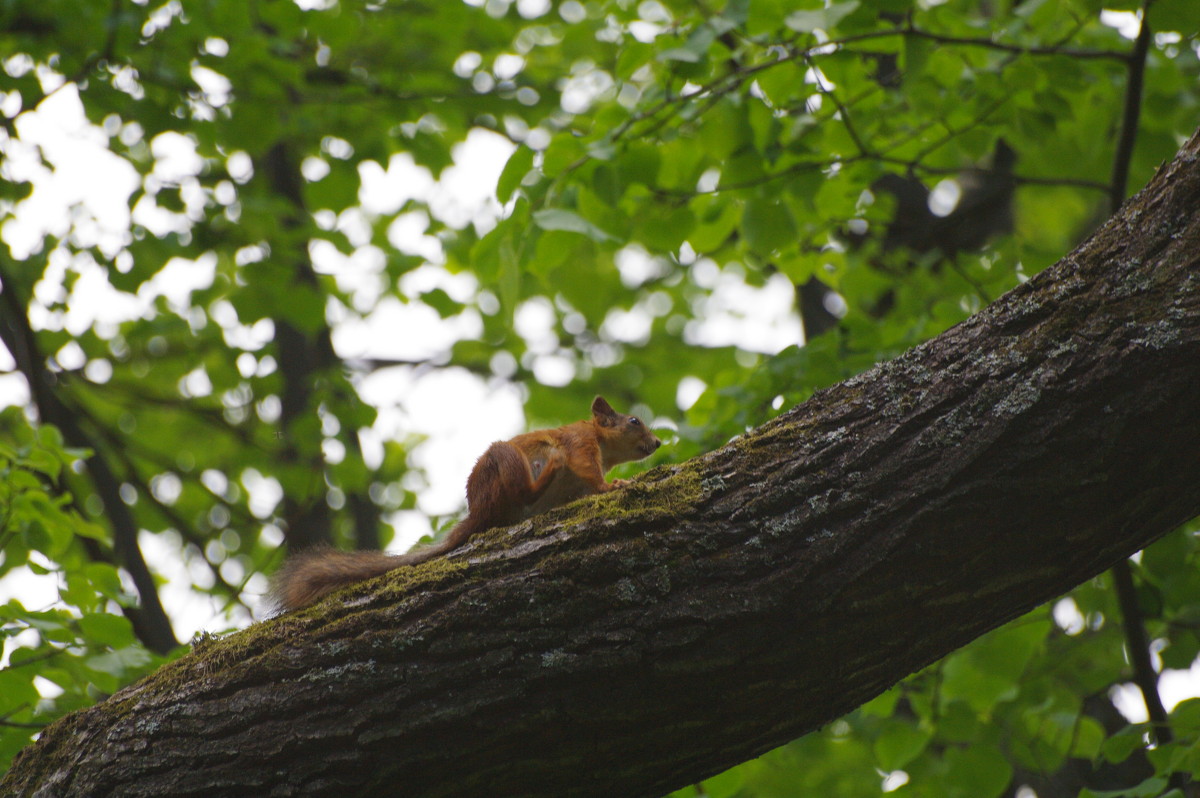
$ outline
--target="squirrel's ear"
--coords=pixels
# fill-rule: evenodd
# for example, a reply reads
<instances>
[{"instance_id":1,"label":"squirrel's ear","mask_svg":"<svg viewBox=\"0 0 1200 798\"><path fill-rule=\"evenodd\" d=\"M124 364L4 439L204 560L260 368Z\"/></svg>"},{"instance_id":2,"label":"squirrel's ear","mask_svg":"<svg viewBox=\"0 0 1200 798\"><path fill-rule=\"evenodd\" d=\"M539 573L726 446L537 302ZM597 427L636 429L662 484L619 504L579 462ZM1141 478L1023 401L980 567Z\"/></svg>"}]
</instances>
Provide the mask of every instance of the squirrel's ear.
<instances>
[{"instance_id":1,"label":"squirrel's ear","mask_svg":"<svg viewBox=\"0 0 1200 798\"><path fill-rule=\"evenodd\" d=\"M593 416L603 419L613 419L618 415L616 412L602 396L597 396L594 400L591 408Z\"/></svg>"}]
</instances>

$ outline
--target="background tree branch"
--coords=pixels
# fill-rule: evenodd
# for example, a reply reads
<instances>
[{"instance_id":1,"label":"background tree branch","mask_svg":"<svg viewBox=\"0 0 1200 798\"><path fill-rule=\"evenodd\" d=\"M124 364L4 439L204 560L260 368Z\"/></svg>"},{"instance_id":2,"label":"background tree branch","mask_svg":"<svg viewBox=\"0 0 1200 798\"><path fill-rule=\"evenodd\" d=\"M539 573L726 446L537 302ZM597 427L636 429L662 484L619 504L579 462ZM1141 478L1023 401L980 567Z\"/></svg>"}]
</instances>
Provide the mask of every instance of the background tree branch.
<instances>
[{"instance_id":1,"label":"background tree branch","mask_svg":"<svg viewBox=\"0 0 1200 798\"><path fill-rule=\"evenodd\" d=\"M109 555L93 540L84 541L89 555L93 560L114 561L128 572L140 598L140 606L121 607L142 641L149 649L164 654L178 645L155 584L137 541L138 528L120 493L121 480L101 453L99 442L78 423L79 415L66 406L59 392L59 381L49 368L25 313L25 304L17 295L17 287L6 264L0 267L0 299L7 308L0 326L0 342L13 354L28 385L40 418L60 429L69 445L92 450L92 454L85 460L88 474L102 503L113 532L113 552Z\"/></svg>"}]
</instances>

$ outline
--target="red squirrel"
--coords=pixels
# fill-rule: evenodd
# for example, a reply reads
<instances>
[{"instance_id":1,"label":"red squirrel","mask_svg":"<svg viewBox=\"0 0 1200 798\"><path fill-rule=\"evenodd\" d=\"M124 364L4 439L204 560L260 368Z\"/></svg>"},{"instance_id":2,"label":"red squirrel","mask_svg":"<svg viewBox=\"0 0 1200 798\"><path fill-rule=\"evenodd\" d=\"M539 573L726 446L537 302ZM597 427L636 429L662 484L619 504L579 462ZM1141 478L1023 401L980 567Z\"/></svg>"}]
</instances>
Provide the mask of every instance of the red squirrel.
<instances>
[{"instance_id":1,"label":"red squirrel","mask_svg":"<svg viewBox=\"0 0 1200 798\"><path fill-rule=\"evenodd\" d=\"M592 418L551 429L535 431L491 444L472 469L466 485L468 515L439 543L401 556L372 551L345 552L327 548L309 550L290 557L272 580L271 600L281 611L305 607L340 587L408 565L418 564L462 546L473 536L491 528L509 525L591 494L608 492L626 485L627 480L606 481L605 473L616 464L642 459L657 450L662 443L638 417L617 413L602 396L592 401Z\"/></svg>"}]
</instances>

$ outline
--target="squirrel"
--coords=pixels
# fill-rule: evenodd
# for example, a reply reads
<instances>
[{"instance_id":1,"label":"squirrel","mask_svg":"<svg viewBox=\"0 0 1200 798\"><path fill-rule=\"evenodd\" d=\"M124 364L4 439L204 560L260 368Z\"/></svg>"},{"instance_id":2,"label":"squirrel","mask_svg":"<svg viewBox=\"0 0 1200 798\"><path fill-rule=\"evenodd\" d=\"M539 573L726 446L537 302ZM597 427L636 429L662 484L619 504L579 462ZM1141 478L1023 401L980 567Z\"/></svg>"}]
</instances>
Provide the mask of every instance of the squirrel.
<instances>
[{"instance_id":1,"label":"squirrel","mask_svg":"<svg viewBox=\"0 0 1200 798\"><path fill-rule=\"evenodd\" d=\"M528 432L506 441L493 442L474 465L466 484L468 514L440 543L399 556L375 551L344 552L328 548L311 549L288 558L273 579L270 593L274 606L284 611L302 608L341 587L408 565L421 563L464 545L471 537L491 528L509 525L591 494L608 492L628 485L627 480L606 481L605 473L617 464L643 459L663 444L638 417L617 413L603 397L597 396L591 405L592 417L553 429Z\"/></svg>"}]
</instances>

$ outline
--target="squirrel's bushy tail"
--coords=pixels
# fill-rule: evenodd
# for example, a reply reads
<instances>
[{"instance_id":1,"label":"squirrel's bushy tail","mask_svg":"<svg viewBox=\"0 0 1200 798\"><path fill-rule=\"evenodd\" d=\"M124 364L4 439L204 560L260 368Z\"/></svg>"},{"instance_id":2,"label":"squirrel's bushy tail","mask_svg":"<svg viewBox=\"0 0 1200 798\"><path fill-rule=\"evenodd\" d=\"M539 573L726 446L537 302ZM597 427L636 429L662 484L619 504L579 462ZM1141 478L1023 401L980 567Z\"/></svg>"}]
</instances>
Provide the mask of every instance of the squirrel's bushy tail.
<instances>
[{"instance_id":1,"label":"squirrel's bushy tail","mask_svg":"<svg viewBox=\"0 0 1200 798\"><path fill-rule=\"evenodd\" d=\"M270 600L276 611L287 611L306 606L340 587L382 574L403 564L401 558L374 551L346 552L326 547L320 547L307 550L289 557L271 579Z\"/></svg>"},{"instance_id":2,"label":"squirrel's bushy tail","mask_svg":"<svg viewBox=\"0 0 1200 798\"><path fill-rule=\"evenodd\" d=\"M476 529L476 524L468 517L462 521L439 543L400 555L391 555L376 551L358 551L348 552L326 547L312 548L288 557L272 578L269 593L269 603L278 612L299 609L313 603L339 588L386 573L399 567L421 563L461 545Z\"/></svg>"}]
</instances>

